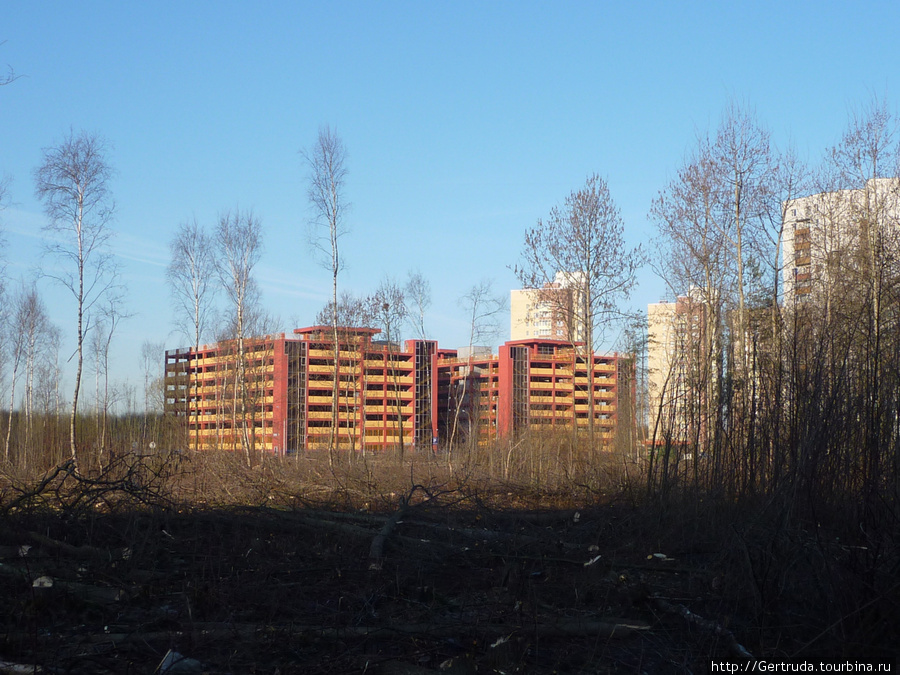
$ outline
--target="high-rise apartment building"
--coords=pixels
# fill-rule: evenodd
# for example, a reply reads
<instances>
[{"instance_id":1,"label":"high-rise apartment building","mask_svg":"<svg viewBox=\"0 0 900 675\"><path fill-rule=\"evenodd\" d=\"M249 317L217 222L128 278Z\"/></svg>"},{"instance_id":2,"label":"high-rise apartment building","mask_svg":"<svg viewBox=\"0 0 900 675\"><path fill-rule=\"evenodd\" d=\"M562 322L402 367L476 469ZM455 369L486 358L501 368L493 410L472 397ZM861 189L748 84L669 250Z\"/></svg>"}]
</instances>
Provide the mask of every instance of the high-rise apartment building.
<instances>
[{"instance_id":1,"label":"high-rise apartment building","mask_svg":"<svg viewBox=\"0 0 900 675\"><path fill-rule=\"evenodd\" d=\"M510 335L512 340L535 339L550 339L582 342L585 334L585 319L582 307L584 298L583 289L583 275L577 273L557 272L553 282L548 282L540 289L519 289L511 291L510 304Z\"/></svg>"},{"instance_id":2,"label":"high-rise apartment building","mask_svg":"<svg viewBox=\"0 0 900 675\"><path fill-rule=\"evenodd\" d=\"M822 192L786 202L783 241L783 281L784 303L788 307L813 301L818 302L841 297L861 280L875 261L887 262L900 259L900 178L880 178L868 180L862 189Z\"/></svg>"}]
</instances>

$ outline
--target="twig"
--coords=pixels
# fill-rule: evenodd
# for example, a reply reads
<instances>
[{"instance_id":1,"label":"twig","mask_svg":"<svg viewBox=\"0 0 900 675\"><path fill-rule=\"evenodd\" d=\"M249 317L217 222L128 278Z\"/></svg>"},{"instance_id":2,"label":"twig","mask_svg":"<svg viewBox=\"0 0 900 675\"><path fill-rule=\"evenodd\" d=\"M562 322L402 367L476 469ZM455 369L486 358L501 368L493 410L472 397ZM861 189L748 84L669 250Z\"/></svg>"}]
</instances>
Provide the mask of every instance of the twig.
<instances>
[{"instance_id":1,"label":"twig","mask_svg":"<svg viewBox=\"0 0 900 675\"><path fill-rule=\"evenodd\" d=\"M45 476L37 486L29 491L19 490L23 493L8 505L4 510L7 514L11 512L28 500L41 495L50 483L52 483L60 473L65 473L63 480L67 477L74 475L76 471L76 466L73 459L70 459L65 462L57 466L52 472Z\"/></svg>"}]
</instances>

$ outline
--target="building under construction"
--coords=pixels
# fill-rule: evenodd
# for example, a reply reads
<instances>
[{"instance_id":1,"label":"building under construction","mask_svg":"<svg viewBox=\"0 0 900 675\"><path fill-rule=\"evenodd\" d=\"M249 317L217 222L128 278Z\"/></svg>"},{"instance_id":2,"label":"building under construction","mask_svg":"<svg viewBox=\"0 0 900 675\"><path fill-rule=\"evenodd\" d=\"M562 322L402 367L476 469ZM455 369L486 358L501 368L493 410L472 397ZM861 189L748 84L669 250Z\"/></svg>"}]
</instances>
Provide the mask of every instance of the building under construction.
<instances>
[{"instance_id":1,"label":"building under construction","mask_svg":"<svg viewBox=\"0 0 900 675\"><path fill-rule=\"evenodd\" d=\"M533 338L506 342L497 353L445 354L437 360L437 371L440 415L439 419L442 438L470 438L474 433L480 443L498 438L518 435L525 431L561 431L593 432L604 445L611 445L621 423L631 424L619 418L622 410L630 411L632 394L629 374L633 361L617 355L602 356L584 353L577 344L565 341Z\"/></svg>"},{"instance_id":2,"label":"building under construction","mask_svg":"<svg viewBox=\"0 0 900 675\"><path fill-rule=\"evenodd\" d=\"M484 443L534 430L590 431L602 443L610 446L618 431L631 424L631 358L586 354L576 342L534 339L506 342L495 355L488 349L446 350L429 340L409 340L402 345L376 340L377 328L338 328L337 350L332 326L316 326L295 330L293 335L280 334L166 352L166 412L184 417L191 449L251 449L278 454L335 447L355 450L432 449L451 441Z\"/></svg>"}]
</instances>

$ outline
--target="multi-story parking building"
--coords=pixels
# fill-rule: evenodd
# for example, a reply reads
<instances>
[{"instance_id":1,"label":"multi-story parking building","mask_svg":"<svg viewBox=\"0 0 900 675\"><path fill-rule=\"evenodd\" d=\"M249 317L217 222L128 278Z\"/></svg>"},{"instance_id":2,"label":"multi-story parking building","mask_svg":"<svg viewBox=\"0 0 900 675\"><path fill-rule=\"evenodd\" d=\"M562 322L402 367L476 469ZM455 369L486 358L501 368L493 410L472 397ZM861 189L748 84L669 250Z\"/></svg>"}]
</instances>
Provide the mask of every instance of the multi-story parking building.
<instances>
[{"instance_id":1,"label":"multi-story parking building","mask_svg":"<svg viewBox=\"0 0 900 675\"><path fill-rule=\"evenodd\" d=\"M293 335L281 334L243 340L243 347L231 340L195 349L170 350L166 354L167 411L185 418L191 448L253 449L279 454L301 450L335 447L359 450L386 450L392 448L431 448L443 442L475 441L481 443L530 430L560 430L594 431L601 444L610 445L622 423L622 409L630 410L632 360L616 355L588 355L572 341L531 339L506 342L495 355L490 349L441 350L435 341L409 340L402 345L376 340L377 328L339 328L337 356L332 327L317 326L295 330Z\"/></svg>"}]
</instances>

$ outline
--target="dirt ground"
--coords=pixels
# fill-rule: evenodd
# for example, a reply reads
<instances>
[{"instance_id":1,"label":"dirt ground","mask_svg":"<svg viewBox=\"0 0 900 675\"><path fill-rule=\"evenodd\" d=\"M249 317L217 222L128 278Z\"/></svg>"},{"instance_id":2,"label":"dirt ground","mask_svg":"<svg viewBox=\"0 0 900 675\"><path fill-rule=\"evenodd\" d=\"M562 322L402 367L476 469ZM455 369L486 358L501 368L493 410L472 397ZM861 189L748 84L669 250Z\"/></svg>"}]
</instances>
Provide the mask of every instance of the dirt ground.
<instances>
[{"instance_id":1,"label":"dirt ground","mask_svg":"<svg viewBox=\"0 0 900 675\"><path fill-rule=\"evenodd\" d=\"M645 511L618 502L583 509L513 510L414 499L391 512L322 509L308 506L100 514L73 522L34 514L5 522L0 538L0 593L3 609L0 639L0 672L97 673L515 673L707 673L713 660L838 658L835 645L798 603L789 611L762 607L715 533L690 537L647 520ZM883 648L897 633L871 637L871 656L890 656Z\"/></svg>"}]
</instances>

